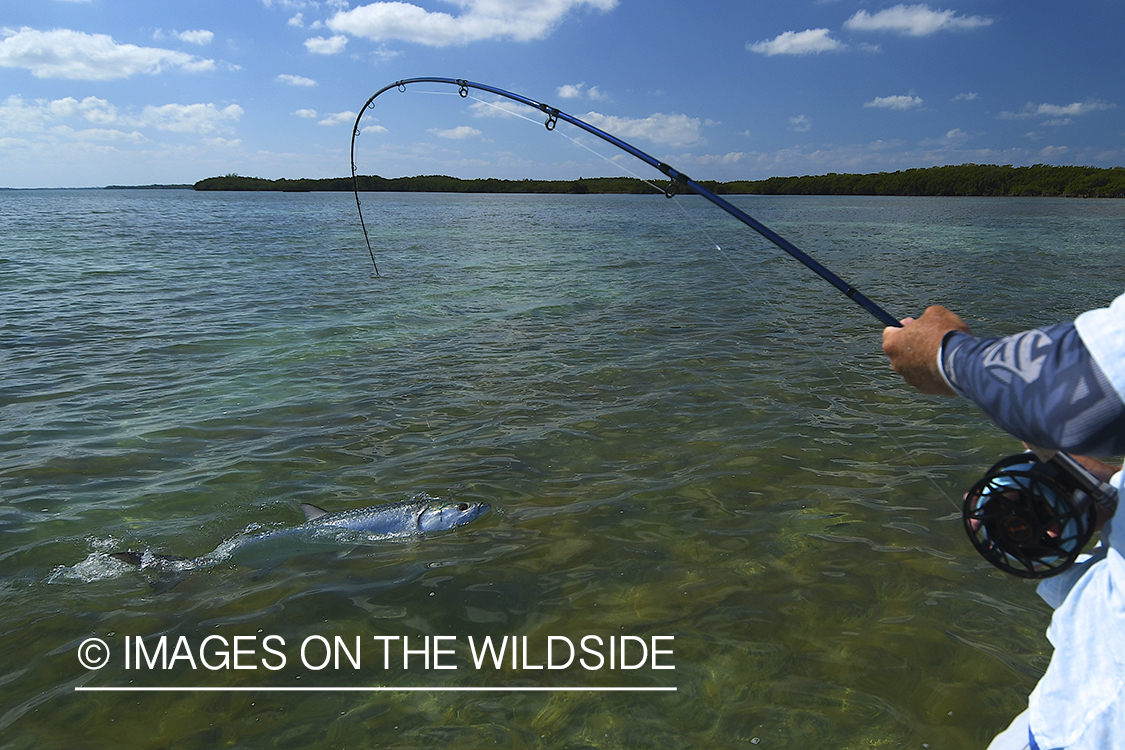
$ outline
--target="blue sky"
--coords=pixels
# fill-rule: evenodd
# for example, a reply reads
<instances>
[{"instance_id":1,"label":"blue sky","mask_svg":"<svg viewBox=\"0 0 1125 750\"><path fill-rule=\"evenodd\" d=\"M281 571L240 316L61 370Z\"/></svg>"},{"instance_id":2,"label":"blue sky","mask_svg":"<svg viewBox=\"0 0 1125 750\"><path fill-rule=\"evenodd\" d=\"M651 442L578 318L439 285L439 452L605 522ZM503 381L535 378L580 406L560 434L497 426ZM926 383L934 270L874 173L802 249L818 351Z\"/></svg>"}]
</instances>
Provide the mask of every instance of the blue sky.
<instances>
[{"instance_id":1,"label":"blue sky","mask_svg":"<svg viewBox=\"0 0 1125 750\"><path fill-rule=\"evenodd\" d=\"M938 0L926 3L850 0L416 0L412 3L353 0L196 0L175 3L144 0L6 0L0 12L0 187L43 187L192 182L228 172L272 178L346 176L352 119L369 95L397 79L428 76L470 79L544 101L615 134L697 179L758 179L776 175L870 172L959 163L1122 165L1125 161L1125 86L1121 80L1125 0ZM365 119L358 160L360 172L392 176L431 174L559 179L649 172L563 126L554 133L448 88L420 86L383 95Z\"/></svg>"}]
</instances>

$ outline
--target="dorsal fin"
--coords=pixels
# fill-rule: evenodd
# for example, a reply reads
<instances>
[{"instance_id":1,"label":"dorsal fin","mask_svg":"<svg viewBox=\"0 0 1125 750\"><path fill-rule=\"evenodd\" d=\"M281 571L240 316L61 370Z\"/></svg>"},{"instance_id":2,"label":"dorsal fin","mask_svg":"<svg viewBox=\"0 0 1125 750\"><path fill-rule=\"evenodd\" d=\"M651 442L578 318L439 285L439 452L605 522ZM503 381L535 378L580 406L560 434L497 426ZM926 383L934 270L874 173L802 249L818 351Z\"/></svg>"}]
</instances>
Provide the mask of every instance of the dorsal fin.
<instances>
[{"instance_id":1,"label":"dorsal fin","mask_svg":"<svg viewBox=\"0 0 1125 750\"><path fill-rule=\"evenodd\" d=\"M109 554L109 557L140 567L142 560L142 555L133 551L123 551Z\"/></svg>"},{"instance_id":2,"label":"dorsal fin","mask_svg":"<svg viewBox=\"0 0 1125 750\"><path fill-rule=\"evenodd\" d=\"M328 514L328 512L322 508L308 503L300 503L299 506L303 512L307 521L315 520L315 519Z\"/></svg>"}]
</instances>

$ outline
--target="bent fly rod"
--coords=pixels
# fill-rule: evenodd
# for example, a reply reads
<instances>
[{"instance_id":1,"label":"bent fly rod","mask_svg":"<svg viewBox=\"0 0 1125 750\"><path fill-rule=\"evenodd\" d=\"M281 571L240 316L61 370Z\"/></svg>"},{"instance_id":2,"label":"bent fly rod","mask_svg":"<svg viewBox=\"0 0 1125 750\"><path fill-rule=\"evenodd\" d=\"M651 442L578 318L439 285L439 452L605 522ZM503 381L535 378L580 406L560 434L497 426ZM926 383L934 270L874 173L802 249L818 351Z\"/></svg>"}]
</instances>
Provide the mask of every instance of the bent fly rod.
<instances>
[{"instance_id":1,"label":"bent fly rod","mask_svg":"<svg viewBox=\"0 0 1125 750\"><path fill-rule=\"evenodd\" d=\"M1098 507L1111 511L1117 506L1117 493L1065 453L1037 451L1002 459L966 494L962 513L966 530L974 546L991 563L1006 572L1025 578L1047 578L1069 569L1095 531ZM470 89L478 89L525 105L546 115L545 127L550 131L562 120L622 150L662 172L670 181L664 192L671 199L677 186L689 188L743 223L823 278L886 326L902 327L896 318L825 267L760 222L684 174L622 140L556 108L498 88L461 79L427 78L402 79L372 94L356 117L351 144L351 162L354 193L363 233L377 274L378 270L362 214L355 157L355 142L365 110L373 109L375 99L390 89L405 90L408 84L425 83L456 85L461 98L467 97Z\"/></svg>"},{"instance_id":2,"label":"bent fly rod","mask_svg":"<svg viewBox=\"0 0 1125 750\"><path fill-rule=\"evenodd\" d=\"M559 109L514 93L488 85L460 79L421 77L400 80L381 89L369 98L356 117L351 140L351 164L354 192L361 225L373 264L378 271L359 199L359 184L355 159L355 141L360 132L360 121L367 109L374 109L375 99L391 89L405 91L407 85L418 83L431 83L457 86L461 97L467 97L470 88L483 91L521 103L546 115L545 127L553 131L560 119L611 144L662 172L671 181L664 192L671 199L676 186L685 187L700 195L749 227L813 271L867 311L886 326L900 327L899 321L877 304L787 240L748 214L681 172L624 141Z\"/></svg>"}]
</instances>

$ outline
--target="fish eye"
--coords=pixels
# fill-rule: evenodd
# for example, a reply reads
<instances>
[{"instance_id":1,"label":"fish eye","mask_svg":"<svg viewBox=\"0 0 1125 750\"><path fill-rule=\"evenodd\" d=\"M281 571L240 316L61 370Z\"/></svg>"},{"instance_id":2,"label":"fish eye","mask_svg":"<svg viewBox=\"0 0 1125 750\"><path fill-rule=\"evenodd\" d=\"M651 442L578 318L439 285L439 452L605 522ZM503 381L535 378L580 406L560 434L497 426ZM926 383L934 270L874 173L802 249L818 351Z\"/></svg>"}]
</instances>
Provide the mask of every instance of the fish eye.
<instances>
[{"instance_id":1,"label":"fish eye","mask_svg":"<svg viewBox=\"0 0 1125 750\"><path fill-rule=\"evenodd\" d=\"M464 512L470 510L470 504L462 502L457 505L459 511Z\"/></svg>"}]
</instances>

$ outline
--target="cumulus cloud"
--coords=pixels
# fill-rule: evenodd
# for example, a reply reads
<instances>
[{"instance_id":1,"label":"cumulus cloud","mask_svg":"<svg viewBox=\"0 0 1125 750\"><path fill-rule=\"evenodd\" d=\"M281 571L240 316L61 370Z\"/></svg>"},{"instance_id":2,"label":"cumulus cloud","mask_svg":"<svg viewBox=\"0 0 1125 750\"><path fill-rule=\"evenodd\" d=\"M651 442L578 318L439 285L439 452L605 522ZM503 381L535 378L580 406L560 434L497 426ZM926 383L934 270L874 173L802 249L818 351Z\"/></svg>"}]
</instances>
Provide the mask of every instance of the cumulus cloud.
<instances>
[{"instance_id":1,"label":"cumulus cloud","mask_svg":"<svg viewBox=\"0 0 1125 750\"><path fill-rule=\"evenodd\" d=\"M697 118L691 118L682 114L669 114L657 113L645 118L632 118L604 115L597 112L588 112L583 119L587 122L614 135L624 138L642 138L658 144L678 147L705 144L700 132L702 122Z\"/></svg>"},{"instance_id":2,"label":"cumulus cloud","mask_svg":"<svg viewBox=\"0 0 1125 750\"><path fill-rule=\"evenodd\" d=\"M992 19L979 16L957 16L953 10L933 10L926 4L905 5L901 4L872 14L864 10L858 11L843 24L846 29L860 31L888 31L911 36L925 36L944 30L969 30L991 25Z\"/></svg>"},{"instance_id":3,"label":"cumulus cloud","mask_svg":"<svg viewBox=\"0 0 1125 750\"><path fill-rule=\"evenodd\" d=\"M1059 118L1068 123L1072 117L1082 116L1093 112L1104 111L1115 108L1115 104L1095 99L1089 99L1082 102L1075 102L1068 105L1058 105L1045 103L1041 104L1028 103L1018 112L1002 112L999 116L1003 119L1023 119L1041 117L1056 118L1055 124L1059 124Z\"/></svg>"},{"instance_id":4,"label":"cumulus cloud","mask_svg":"<svg viewBox=\"0 0 1125 750\"><path fill-rule=\"evenodd\" d=\"M341 112L326 114L318 123L319 125L330 126L354 122L357 113L350 111ZM369 126L363 132L385 132L385 129L381 129L378 125L373 127Z\"/></svg>"},{"instance_id":5,"label":"cumulus cloud","mask_svg":"<svg viewBox=\"0 0 1125 750\"><path fill-rule=\"evenodd\" d=\"M118 118L116 107L106 100L89 95L80 102L71 97L55 100L45 103L46 108L53 117L64 118L80 117L91 123L104 125L117 122Z\"/></svg>"},{"instance_id":6,"label":"cumulus cloud","mask_svg":"<svg viewBox=\"0 0 1125 750\"><path fill-rule=\"evenodd\" d=\"M300 76L288 74L279 74L276 80L287 85L302 87L313 87L318 85L316 80Z\"/></svg>"},{"instance_id":7,"label":"cumulus cloud","mask_svg":"<svg viewBox=\"0 0 1125 750\"><path fill-rule=\"evenodd\" d=\"M210 44L214 37L213 31L205 30L190 30L177 33L176 35L181 41L202 46Z\"/></svg>"},{"instance_id":8,"label":"cumulus cloud","mask_svg":"<svg viewBox=\"0 0 1125 750\"><path fill-rule=\"evenodd\" d=\"M812 126L812 118L804 114L788 118L793 130L797 132L808 132Z\"/></svg>"},{"instance_id":9,"label":"cumulus cloud","mask_svg":"<svg viewBox=\"0 0 1125 750\"><path fill-rule=\"evenodd\" d=\"M632 118L606 115L592 111L580 117L586 122L621 138L643 138L655 143L672 146L687 146L705 144L705 140L701 134L702 120L681 114L669 114L657 113L645 118ZM533 117L540 113L510 100L477 101L469 107L475 117L495 117L514 116L527 117L530 112Z\"/></svg>"},{"instance_id":10,"label":"cumulus cloud","mask_svg":"<svg viewBox=\"0 0 1125 750\"><path fill-rule=\"evenodd\" d=\"M748 155L744 152L729 152L726 154L717 155L707 154L693 157L689 155L685 155L684 160L691 160L698 164L711 165L729 165L738 163Z\"/></svg>"},{"instance_id":11,"label":"cumulus cloud","mask_svg":"<svg viewBox=\"0 0 1125 750\"><path fill-rule=\"evenodd\" d=\"M111 137L104 125L122 128L153 128L158 130L183 133L205 134L223 131L239 120L244 112L240 106L233 104L220 108L213 103L184 105L174 104L147 106L138 114L134 112L122 112L107 100L91 96L80 101L70 97L53 100L40 99L29 102L17 95L11 95L0 106L0 132L21 132L34 133L75 131L66 123L78 120L102 127L99 136L103 141ZM136 133L126 133L129 139L136 139Z\"/></svg>"},{"instance_id":12,"label":"cumulus cloud","mask_svg":"<svg viewBox=\"0 0 1125 750\"><path fill-rule=\"evenodd\" d=\"M834 51L844 51L847 47L841 42L831 37L829 29L819 28L799 32L791 31L782 34L773 39L747 44L747 50L769 56L785 54L790 55L803 55Z\"/></svg>"},{"instance_id":13,"label":"cumulus cloud","mask_svg":"<svg viewBox=\"0 0 1125 750\"><path fill-rule=\"evenodd\" d=\"M137 122L164 131L201 134L224 130L230 123L238 121L244 112L240 106L233 104L221 109L212 103L183 105L179 104L170 104L159 106L146 106Z\"/></svg>"},{"instance_id":14,"label":"cumulus cloud","mask_svg":"<svg viewBox=\"0 0 1125 750\"><path fill-rule=\"evenodd\" d=\"M338 34L328 38L318 36L307 39L304 44L310 53L328 55L337 54L342 52L348 40L346 36Z\"/></svg>"},{"instance_id":15,"label":"cumulus cloud","mask_svg":"<svg viewBox=\"0 0 1125 750\"><path fill-rule=\"evenodd\" d=\"M77 118L101 125L113 123L117 118L116 109L107 101L91 96L79 101L70 97L51 101L43 100L28 102L18 95L9 95L0 105L0 133L30 133L44 130L49 124L64 120Z\"/></svg>"},{"instance_id":16,"label":"cumulus cloud","mask_svg":"<svg viewBox=\"0 0 1125 750\"><path fill-rule=\"evenodd\" d=\"M1040 150L1039 155L1040 162L1049 162L1055 159L1063 156L1069 152L1069 148L1064 146L1060 147L1052 146L1047 146Z\"/></svg>"},{"instance_id":17,"label":"cumulus cloud","mask_svg":"<svg viewBox=\"0 0 1125 750\"><path fill-rule=\"evenodd\" d=\"M458 140L482 136L481 131L468 126L459 126L454 128L445 130L439 129L429 129L430 132L442 138Z\"/></svg>"},{"instance_id":18,"label":"cumulus cloud","mask_svg":"<svg viewBox=\"0 0 1125 750\"><path fill-rule=\"evenodd\" d=\"M557 93L560 98L567 99L578 99L586 97L592 100L604 100L609 98L601 92L597 86L586 88L585 82L576 84L569 84L561 86L557 89Z\"/></svg>"},{"instance_id":19,"label":"cumulus cloud","mask_svg":"<svg viewBox=\"0 0 1125 750\"><path fill-rule=\"evenodd\" d=\"M137 74L157 74L170 67L192 72L214 70L215 62L177 51L118 43L106 34L91 34L65 29L57 29L43 32L25 26L17 31L0 29L0 66L28 69L37 78L55 78L97 81L127 78Z\"/></svg>"},{"instance_id":20,"label":"cumulus cloud","mask_svg":"<svg viewBox=\"0 0 1125 750\"><path fill-rule=\"evenodd\" d=\"M53 130L53 134L63 136L69 141L74 142L107 143L127 143L138 144L148 140L144 135L137 131L126 132L121 130L100 128L89 128L78 130L74 130L66 126L61 126Z\"/></svg>"},{"instance_id":21,"label":"cumulus cloud","mask_svg":"<svg viewBox=\"0 0 1125 750\"><path fill-rule=\"evenodd\" d=\"M922 98L916 96L904 95L896 95L898 96L877 97L873 100L864 104L864 107L873 108L883 108L897 110L906 110L919 107L923 104Z\"/></svg>"},{"instance_id":22,"label":"cumulus cloud","mask_svg":"<svg viewBox=\"0 0 1125 750\"><path fill-rule=\"evenodd\" d=\"M464 11L459 15L428 11L414 4L403 2L374 2L348 10L340 10L328 20L326 25L333 31L378 41L394 39L437 47L465 44L476 41L505 38L524 42L545 37L571 12L584 6L604 11L613 10L618 0L523 0L519 2L499 2L495 0L454 0Z\"/></svg>"},{"instance_id":23,"label":"cumulus cloud","mask_svg":"<svg viewBox=\"0 0 1125 750\"><path fill-rule=\"evenodd\" d=\"M307 119L316 119L319 115L315 109L300 109L293 113L295 116Z\"/></svg>"},{"instance_id":24,"label":"cumulus cloud","mask_svg":"<svg viewBox=\"0 0 1125 750\"><path fill-rule=\"evenodd\" d=\"M370 56L373 61L377 63L382 63L387 62L401 55L400 51L390 49L384 45L380 45L377 49L371 52Z\"/></svg>"}]
</instances>

